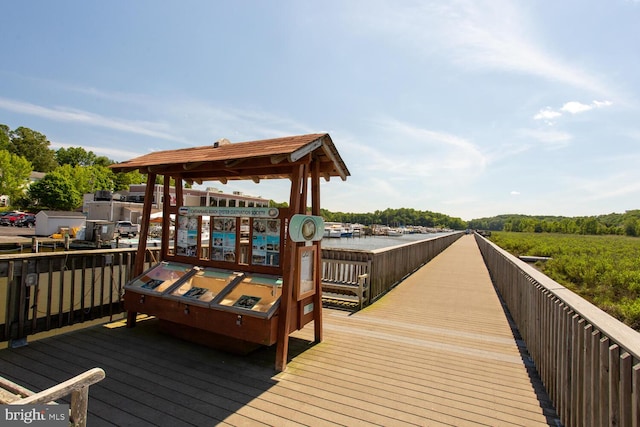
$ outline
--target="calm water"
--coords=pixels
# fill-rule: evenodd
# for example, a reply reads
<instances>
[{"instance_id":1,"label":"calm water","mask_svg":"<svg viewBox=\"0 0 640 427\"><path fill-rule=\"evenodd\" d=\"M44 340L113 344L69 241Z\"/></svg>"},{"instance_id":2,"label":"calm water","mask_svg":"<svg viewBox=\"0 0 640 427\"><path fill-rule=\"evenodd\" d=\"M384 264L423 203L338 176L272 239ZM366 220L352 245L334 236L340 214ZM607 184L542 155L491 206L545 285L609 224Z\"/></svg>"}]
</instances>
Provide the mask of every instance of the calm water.
<instances>
[{"instance_id":1,"label":"calm water","mask_svg":"<svg viewBox=\"0 0 640 427\"><path fill-rule=\"evenodd\" d=\"M412 242L431 239L445 235L450 233L435 233L433 234L408 234L400 236L368 236L348 238L322 238L322 248L351 249L370 250L390 247Z\"/></svg>"}]
</instances>

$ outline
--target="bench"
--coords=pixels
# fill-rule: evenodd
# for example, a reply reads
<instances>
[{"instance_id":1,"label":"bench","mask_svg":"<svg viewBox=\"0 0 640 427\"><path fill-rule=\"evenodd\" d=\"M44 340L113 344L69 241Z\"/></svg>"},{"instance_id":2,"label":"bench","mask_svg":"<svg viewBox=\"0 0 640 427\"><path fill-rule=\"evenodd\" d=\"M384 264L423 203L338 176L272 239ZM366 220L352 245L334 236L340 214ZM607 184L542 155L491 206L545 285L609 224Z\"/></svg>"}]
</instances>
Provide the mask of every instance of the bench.
<instances>
[{"instance_id":1,"label":"bench","mask_svg":"<svg viewBox=\"0 0 640 427\"><path fill-rule=\"evenodd\" d=\"M0 376L0 403L11 405L29 405L58 404L54 401L71 394L70 416L69 425L84 427L87 425L87 410L89 386L98 382L105 378L105 372L100 368L93 368L68 380L40 392L36 393Z\"/></svg>"},{"instance_id":2,"label":"bench","mask_svg":"<svg viewBox=\"0 0 640 427\"><path fill-rule=\"evenodd\" d=\"M369 299L369 279L370 261L357 261L330 259L322 259L322 279L321 283L323 295L325 299L355 303L361 310Z\"/></svg>"}]
</instances>

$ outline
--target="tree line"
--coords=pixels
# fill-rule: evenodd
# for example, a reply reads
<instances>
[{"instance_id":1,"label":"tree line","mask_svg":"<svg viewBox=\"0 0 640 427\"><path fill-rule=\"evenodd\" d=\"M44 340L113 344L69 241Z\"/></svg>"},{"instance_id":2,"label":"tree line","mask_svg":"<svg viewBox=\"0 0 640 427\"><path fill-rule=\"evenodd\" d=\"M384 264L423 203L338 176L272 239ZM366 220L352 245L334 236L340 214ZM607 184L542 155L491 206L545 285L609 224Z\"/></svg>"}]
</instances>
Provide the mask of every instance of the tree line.
<instances>
[{"instance_id":1,"label":"tree line","mask_svg":"<svg viewBox=\"0 0 640 427\"><path fill-rule=\"evenodd\" d=\"M386 225L393 227L412 226L418 226L438 228L447 228L457 230L464 230L467 226L466 222L459 218L449 216L444 214L428 211L423 211L410 208L404 208L394 209L388 208L384 210L377 210L372 213L355 213L333 212L321 209L321 214L325 221L332 221L346 223L357 223L365 225L371 225L375 224Z\"/></svg>"},{"instance_id":2,"label":"tree line","mask_svg":"<svg viewBox=\"0 0 640 427\"><path fill-rule=\"evenodd\" d=\"M130 184L146 183L146 175L137 172L114 173L108 166L116 162L104 156L99 156L80 147L61 148L56 150L50 148L51 143L44 134L25 127L19 127L13 130L6 125L0 123L0 194L9 196L12 206L24 210L74 210L82 205L82 195L102 190L115 191L127 190ZM512 214L476 219L467 222L445 214L408 208L388 209L366 213L331 212L322 208L321 213L325 221L330 221L368 225L379 224L397 227L409 225L460 230L467 228L497 231L562 233L567 234L640 236L640 210L629 210L622 214L614 213L604 215L584 217L537 216ZM43 178L29 186L29 177L33 171L46 173ZM271 201L270 206L285 206L288 204ZM162 177L158 175L156 183L162 184Z\"/></svg>"},{"instance_id":3,"label":"tree line","mask_svg":"<svg viewBox=\"0 0 640 427\"><path fill-rule=\"evenodd\" d=\"M19 127L13 130L5 124L0 124L0 193L9 197L11 206L25 210L39 210L43 209L62 210L73 210L81 206L83 194L104 190L113 191L128 189L130 184L146 182L146 177L138 172L114 173L108 166L116 162L104 156L99 156L80 147L61 148L57 150L50 149L51 143L44 134L25 127ZM29 178L33 171L45 173L44 177L29 186Z\"/></svg>"},{"instance_id":4,"label":"tree line","mask_svg":"<svg viewBox=\"0 0 640 427\"><path fill-rule=\"evenodd\" d=\"M640 236L640 210L628 210L623 213L613 213L604 215L572 217L552 216L534 216L514 214L475 219L468 222L469 228L499 231L575 234L590 235L615 235Z\"/></svg>"}]
</instances>

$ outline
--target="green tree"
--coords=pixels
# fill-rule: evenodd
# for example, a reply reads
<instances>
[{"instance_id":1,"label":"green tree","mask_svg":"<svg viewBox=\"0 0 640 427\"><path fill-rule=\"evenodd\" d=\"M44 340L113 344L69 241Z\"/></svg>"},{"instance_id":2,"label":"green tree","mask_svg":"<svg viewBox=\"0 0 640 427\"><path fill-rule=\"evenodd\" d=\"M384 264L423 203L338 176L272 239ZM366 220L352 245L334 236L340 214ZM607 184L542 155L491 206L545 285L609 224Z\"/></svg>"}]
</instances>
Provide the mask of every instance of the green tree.
<instances>
[{"instance_id":1,"label":"green tree","mask_svg":"<svg viewBox=\"0 0 640 427\"><path fill-rule=\"evenodd\" d=\"M102 166L107 167L112 164L115 163L114 161L105 156L97 156L94 160L93 165L96 166Z\"/></svg>"},{"instance_id":2,"label":"green tree","mask_svg":"<svg viewBox=\"0 0 640 427\"><path fill-rule=\"evenodd\" d=\"M9 150L10 145L10 129L7 125L1 124L0 125L0 150Z\"/></svg>"},{"instance_id":3,"label":"green tree","mask_svg":"<svg viewBox=\"0 0 640 427\"><path fill-rule=\"evenodd\" d=\"M111 191L114 189L115 175L110 169L103 166L73 166L66 164L57 168L55 172L69 179L74 185L79 194L93 193L98 190L107 190Z\"/></svg>"},{"instance_id":4,"label":"green tree","mask_svg":"<svg viewBox=\"0 0 640 427\"><path fill-rule=\"evenodd\" d=\"M59 165L82 166L91 166L95 164L96 155L91 151L87 151L81 147L71 147L67 148L60 148L55 153L55 159Z\"/></svg>"},{"instance_id":5,"label":"green tree","mask_svg":"<svg viewBox=\"0 0 640 427\"><path fill-rule=\"evenodd\" d=\"M28 184L30 175L32 171L31 163L26 159L11 153L6 150L0 150L0 194L9 196L10 203L14 203L24 191Z\"/></svg>"},{"instance_id":6,"label":"green tree","mask_svg":"<svg viewBox=\"0 0 640 427\"><path fill-rule=\"evenodd\" d=\"M136 170L131 172L123 173L119 173L115 174L114 181L114 191L127 190L129 189L129 185L134 184L142 184L147 182L146 175L140 173Z\"/></svg>"},{"instance_id":7,"label":"green tree","mask_svg":"<svg viewBox=\"0 0 640 427\"><path fill-rule=\"evenodd\" d=\"M48 208L54 210L73 210L79 207L82 203L82 197L75 187L71 179L63 174L54 171L48 174L41 180L31 185L29 189L29 196L32 200L34 204L41 208Z\"/></svg>"},{"instance_id":8,"label":"green tree","mask_svg":"<svg viewBox=\"0 0 640 427\"><path fill-rule=\"evenodd\" d=\"M50 144L45 135L25 127L19 127L10 133L9 151L14 154L24 157L31 162L33 169L40 172L52 172L57 166L54 151L49 148Z\"/></svg>"}]
</instances>

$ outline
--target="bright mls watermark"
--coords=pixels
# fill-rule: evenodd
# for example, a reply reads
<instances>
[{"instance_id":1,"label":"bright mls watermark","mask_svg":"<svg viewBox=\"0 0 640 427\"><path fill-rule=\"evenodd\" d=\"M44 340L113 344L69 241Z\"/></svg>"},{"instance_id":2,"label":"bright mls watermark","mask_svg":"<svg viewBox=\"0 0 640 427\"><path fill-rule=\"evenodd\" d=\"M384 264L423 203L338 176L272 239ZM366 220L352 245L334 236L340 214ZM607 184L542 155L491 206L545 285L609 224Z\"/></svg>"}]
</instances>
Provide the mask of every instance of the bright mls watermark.
<instances>
[{"instance_id":1,"label":"bright mls watermark","mask_svg":"<svg viewBox=\"0 0 640 427\"><path fill-rule=\"evenodd\" d=\"M59 405L0 405L0 427L19 426L56 427L69 426L69 404L61 404Z\"/></svg>"}]
</instances>

